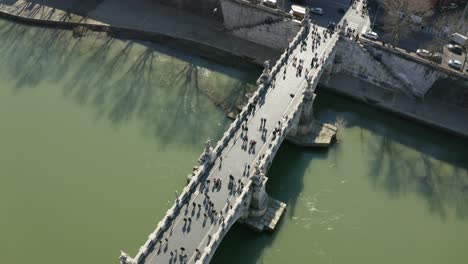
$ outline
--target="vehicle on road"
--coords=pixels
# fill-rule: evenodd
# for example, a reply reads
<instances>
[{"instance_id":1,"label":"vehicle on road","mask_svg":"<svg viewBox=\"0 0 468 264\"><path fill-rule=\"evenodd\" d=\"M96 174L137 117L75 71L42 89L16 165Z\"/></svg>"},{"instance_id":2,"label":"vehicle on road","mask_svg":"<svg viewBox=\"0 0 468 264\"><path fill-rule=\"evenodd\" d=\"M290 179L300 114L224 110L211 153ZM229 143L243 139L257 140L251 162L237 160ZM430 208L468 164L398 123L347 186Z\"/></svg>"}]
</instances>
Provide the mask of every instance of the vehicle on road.
<instances>
[{"instance_id":1,"label":"vehicle on road","mask_svg":"<svg viewBox=\"0 0 468 264\"><path fill-rule=\"evenodd\" d=\"M431 52L427 51L429 50L423 49L417 49L416 54L421 57L426 58L430 57L431 56Z\"/></svg>"},{"instance_id":2,"label":"vehicle on road","mask_svg":"<svg viewBox=\"0 0 468 264\"><path fill-rule=\"evenodd\" d=\"M448 65L453 68L459 70L461 70L463 65L462 64L460 61L452 59L453 60L449 60Z\"/></svg>"},{"instance_id":3,"label":"vehicle on road","mask_svg":"<svg viewBox=\"0 0 468 264\"><path fill-rule=\"evenodd\" d=\"M442 59L443 55L440 53L433 53L428 57L427 58L427 59L438 64L441 64L442 63Z\"/></svg>"},{"instance_id":4,"label":"vehicle on road","mask_svg":"<svg viewBox=\"0 0 468 264\"><path fill-rule=\"evenodd\" d=\"M345 12L347 11L343 8L339 8L338 11L338 13L343 14L347 13Z\"/></svg>"},{"instance_id":5,"label":"vehicle on road","mask_svg":"<svg viewBox=\"0 0 468 264\"><path fill-rule=\"evenodd\" d=\"M265 0L263 3L264 5L272 8L276 8L277 6L277 0Z\"/></svg>"},{"instance_id":6,"label":"vehicle on road","mask_svg":"<svg viewBox=\"0 0 468 264\"><path fill-rule=\"evenodd\" d=\"M468 42L468 38L465 36L459 33L452 33L449 38L454 42L459 45L463 46Z\"/></svg>"},{"instance_id":7,"label":"vehicle on road","mask_svg":"<svg viewBox=\"0 0 468 264\"><path fill-rule=\"evenodd\" d=\"M458 55L462 55L463 53L463 47L462 47L458 45L453 44L450 44L446 45L447 49L453 53L457 54Z\"/></svg>"},{"instance_id":8,"label":"vehicle on road","mask_svg":"<svg viewBox=\"0 0 468 264\"><path fill-rule=\"evenodd\" d=\"M305 14L305 7L297 5L292 5L291 8L290 14L293 15L294 18L300 21L304 18Z\"/></svg>"},{"instance_id":9,"label":"vehicle on road","mask_svg":"<svg viewBox=\"0 0 468 264\"><path fill-rule=\"evenodd\" d=\"M318 15L323 15L323 13L324 13L322 8L316 7L314 8L312 8L311 7L310 12Z\"/></svg>"},{"instance_id":10,"label":"vehicle on road","mask_svg":"<svg viewBox=\"0 0 468 264\"><path fill-rule=\"evenodd\" d=\"M361 35L364 37L369 39L376 40L378 39L378 35L377 33L372 31L367 31L369 32L365 32L365 33Z\"/></svg>"}]
</instances>

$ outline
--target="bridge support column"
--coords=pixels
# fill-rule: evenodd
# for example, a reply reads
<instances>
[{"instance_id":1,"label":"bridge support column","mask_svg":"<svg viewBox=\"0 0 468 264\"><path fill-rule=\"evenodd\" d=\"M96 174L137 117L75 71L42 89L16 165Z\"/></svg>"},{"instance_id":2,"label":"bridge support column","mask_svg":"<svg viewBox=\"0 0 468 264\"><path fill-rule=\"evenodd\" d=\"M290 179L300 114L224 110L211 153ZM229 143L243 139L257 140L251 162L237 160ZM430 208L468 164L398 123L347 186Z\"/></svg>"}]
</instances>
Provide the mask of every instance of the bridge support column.
<instances>
[{"instance_id":1,"label":"bridge support column","mask_svg":"<svg viewBox=\"0 0 468 264\"><path fill-rule=\"evenodd\" d=\"M299 120L293 122L294 126L290 131L288 135L288 140L294 144L306 147L327 147L335 140L336 134L336 127L330 124L323 124L316 120L313 114L313 104L315 97L313 80L307 79L308 84L303 93L303 100L302 105L299 109L300 113L298 116Z\"/></svg>"},{"instance_id":2,"label":"bridge support column","mask_svg":"<svg viewBox=\"0 0 468 264\"><path fill-rule=\"evenodd\" d=\"M272 198L266 193L266 184L268 180L263 171L259 168L259 164L256 164L254 174L252 177L252 182L250 195L247 199L250 201L246 203L245 202L246 210L240 220L242 222L255 230L260 232L264 230L273 231L280 219L286 209L286 204Z\"/></svg>"},{"instance_id":3,"label":"bridge support column","mask_svg":"<svg viewBox=\"0 0 468 264\"><path fill-rule=\"evenodd\" d=\"M249 216L254 218L263 216L268 208L268 200L269 198L265 188L266 187L266 183L268 179L263 172L258 171L259 173L253 176L252 181L252 196L250 204L250 209Z\"/></svg>"}]
</instances>

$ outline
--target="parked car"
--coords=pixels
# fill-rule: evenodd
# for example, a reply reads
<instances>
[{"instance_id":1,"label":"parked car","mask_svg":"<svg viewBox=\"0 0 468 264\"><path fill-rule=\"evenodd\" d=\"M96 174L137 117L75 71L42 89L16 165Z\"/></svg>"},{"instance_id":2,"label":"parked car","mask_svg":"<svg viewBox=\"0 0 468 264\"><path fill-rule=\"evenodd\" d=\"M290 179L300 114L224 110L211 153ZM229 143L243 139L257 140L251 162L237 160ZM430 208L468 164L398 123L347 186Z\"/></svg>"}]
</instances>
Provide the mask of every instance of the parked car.
<instances>
[{"instance_id":1,"label":"parked car","mask_svg":"<svg viewBox=\"0 0 468 264\"><path fill-rule=\"evenodd\" d=\"M465 36L459 33L454 33L449 36L450 40L454 42L459 45L464 46L468 41L468 37Z\"/></svg>"},{"instance_id":2,"label":"parked car","mask_svg":"<svg viewBox=\"0 0 468 264\"><path fill-rule=\"evenodd\" d=\"M459 6L455 3L450 3L448 7L448 9L457 9Z\"/></svg>"},{"instance_id":3,"label":"parked car","mask_svg":"<svg viewBox=\"0 0 468 264\"><path fill-rule=\"evenodd\" d=\"M460 61L452 59L453 60L449 60L448 65L453 68L459 70L461 70L463 65L462 64Z\"/></svg>"},{"instance_id":4,"label":"parked car","mask_svg":"<svg viewBox=\"0 0 468 264\"><path fill-rule=\"evenodd\" d=\"M436 63L440 64L442 63L442 59L443 55L440 53L432 53L427 59Z\"/></svg>"},{"instance_id":5,"label":"parked car","mask_svg":"<svg viewBox=\"0 0 468 264\"><path fill-rule=\"evenodd\" d=\"M343 8L339 8L338 11L338 13L345 14L346 12L347 11Z\"/></svg>"},{"instance_id":6,"label":"parked car","mask_svg":"<svg viewBox=\"0 0 468 264\"><path fill-rule=\"evenodd\" d=\"M364 37L369 39L376 40L378 39L378 34L376 32L368 31L369 32L365 32L365 33L361 35Z\"/></svg>"},{"instance_id":7,"label":"parked car","mask_svg":"<svg viewBox=\"0 0 468 264\"><path fill-rule=\"evenodd\" d=\"M431 56L431 52L427 51L429 50L423 49L418 49L416 52L417 55L424 58L427 58Z\"/></svg>"},{"instance_id":8,"label":"parked car","mask_svg":"<svg viewBox=\"0 0 468 264\"><path fill-rule=\"evenodd\" d=\"M447 47L447 49L453 53L454 53L458 55L462 55L463 53L463 47L462 47L458 45L453 44L449 44L445 47Z\"/></svg>"},{"instance_id":9,"label":"parked car","mask_svg":"<svg viewBox=\"0 0 468 264\"><path fill-rule=\"evenodd\" d=\"M292 5L291 8L290 14L293 15L294 18L300 21L304 18L306 10L305 7L297 5Z\"/></svg>"},{"instance_id":10,"label":"parked car","mask_svg":"<svg viewBox=\"0 0 468 264\"><path fill-rule=\"evenodd\" d=\"M272 8L276 8L277 6L277 1L275 0L267 0L263 1L263 3L264 5Z\"/></svg>"},{"instance_id":11,"label":"parked car","mask_svg":"<svg viewBox=\"0 0 468 264\"><path fill-rule=\"evenodd\" d=\"M323 15L323 9L318 7L314 7L316 8L312 8L311 7L310 12L318 15Z\"/></svg>"}]
</instances>

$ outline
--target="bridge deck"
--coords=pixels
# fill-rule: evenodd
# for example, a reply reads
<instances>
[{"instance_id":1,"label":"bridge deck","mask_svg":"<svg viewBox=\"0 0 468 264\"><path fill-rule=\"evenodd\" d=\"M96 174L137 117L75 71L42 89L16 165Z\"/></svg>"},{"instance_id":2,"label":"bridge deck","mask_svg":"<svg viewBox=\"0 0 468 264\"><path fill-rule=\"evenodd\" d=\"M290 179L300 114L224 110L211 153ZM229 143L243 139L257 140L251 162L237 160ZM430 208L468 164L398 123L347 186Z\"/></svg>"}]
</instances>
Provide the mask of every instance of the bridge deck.
<instances>
[{"instance_id":1,"label":"bridge deck","mask_svg":"<svg viewBox=\"0 0 468 264\"><path fill-rule=\"evenodd\" d=\"M253 171L253 164L269 149L268 145L271 141L273 131L279 120L281 122L283 117L296 109L290 109L300 98L305 86L305 69L310 69L313 53L317 52L319 59L329 43L322 43L312 54L311 47L311 37L307 36L307 51L300 51L300 45L293 51L286 66L286 76L282 67L278 72L275 84L266 93L263 104L261 100L253 114L248 116L248 140L255 140L257 144L254 152L250 153L246 150L241 148L242 144L240 129L236 132L236 136L230 140L222 152L221 157L216 159L212 168L207 174L208 176L198 183L196 190L191 196L187 205L177 212L170 228L164 233L163 237L168 239L167 243L163 238L148 255L142 263L175 263L181 261L181 256L186 255L184 262L193 264L196 260L196 249L202 251L209 242L209 237L220 229L220 216L211 218L205 218L206 208L204 191L208 189L208 194L214 205L213 209L218 212L222 211L224 215L227 211L229 200L231 205L239 195L239 192L232 192L228 187L229 175L233 175L236 183L240 180L246 185L250 172L245 172L246 164L250 165ZM291 64L294 57L304 60L304 69L301 76L296 76L296 68ZM261 138L260 124L262 118L266 118L267 137L265 142ZM213 189L214 178L222 179L221 189ZM191 223L183 219L191 218ZM194 210L192 203L197 204ZM323 29L319 28L320 34ZM197 208L200 203L201 209Z\"/></svg>"}]
</instances>

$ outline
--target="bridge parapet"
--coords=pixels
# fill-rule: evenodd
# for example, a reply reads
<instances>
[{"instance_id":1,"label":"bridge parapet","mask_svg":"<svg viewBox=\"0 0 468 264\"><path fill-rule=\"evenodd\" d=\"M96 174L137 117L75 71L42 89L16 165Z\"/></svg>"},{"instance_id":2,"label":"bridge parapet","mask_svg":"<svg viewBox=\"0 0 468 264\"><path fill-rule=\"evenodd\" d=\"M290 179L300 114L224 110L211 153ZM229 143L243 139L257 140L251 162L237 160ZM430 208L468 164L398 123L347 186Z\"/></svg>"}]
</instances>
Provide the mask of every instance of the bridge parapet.
<instances>
[{"instance_id":1,"label":"bridge parapet","mask_svg":"<svg viewBox=\"0 0 468 264\"><path fill-rule=\"evenodd\" d=\"M243 210L245 209L244 205L246 201L249 197L251 190L252 181L250 178L244 187L240 196L236 198L232 208L228 209L225 218L217 232L213 234L209 243L203 250L200 258L196 260L196 264L204 264L209 263L215 252L215 251L228 231L237 221L242 215Z\"/></svg>"},{"instance_id":2,"label":"bridge parapet","mask_svg":"<svg viewBox=\"0 0 468 264\"><path fill-rule=\"evenodd\" d=\"M313 101L313 91L326 65L330 60L330 55L336 43L337 36L333 35L326 45L326 49L321 52L323 63L311 70L305 80L294 78L284 81L286 74L279 78L282 70L286 73L286 68L292 70L291 57L302 56L309 64L312 59L302 52L301 43L308 41L310 28L306 22L297 35L286 50L272 68L266 62L264 72L258 79L258 88L218 142L214 148L211 145L211 140L206 142L204 151L199 160L199 167L193 171L186 185L171 207L133 259L123 252L121 256L121 263L154 263L157 253L152 253L157 242L167 239L166 232L171 236L173 226L177 226L183 216L181 211L183 206L190 207L190 199L198 200L199 208L201 207L200 192L197 188L207 186L207 177L221 177L226 176L226 170L220 175L214 174L213 166L221 160L217 157L229 157L228 153L234 144L243 123L248 118L257 127L260 118L253 112L256 105L263 106L262 102L268 94L272 99L274 106L280 106L273 116L274 122L269 124L270 131L275 127L276 133L272 133L264 142L257 156L248 155L247 164L255 164L253 173L247 172L248 178L237 179L246 185L236 195L231 208L229 202L231 196L220 196L224 199L228 197L228 203L221 210L226 213L220 222L220 226L211 227L205 231L212 235L205 247L205 236L196 235L196 245L191 245L189 262L208 263L222 239L234 223L241 219L247 222L253 218L261 218L261 224L254 226L259 230L276 225L276 220L265 223L275 201L282 205L277 212L282 213L286 205L268 197L265 188L268 179L265 175L284 139L290 134L296 131L302 117L309 107L303 106ZM269 114L271 109L261 109L261 116ZM282 85L276 86L276 77ZM284 100L289 94L293 100ZM152 254L148 262L144 259ZM185 235L183 231L177 235ZM280 119L278 125L274 123ZM221 200L218 196L218 205Z\"/></svg>"}]
</instances>

